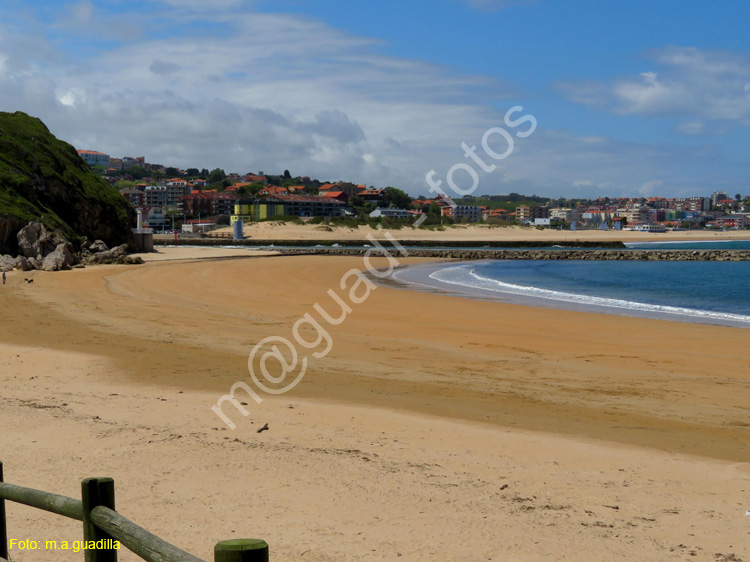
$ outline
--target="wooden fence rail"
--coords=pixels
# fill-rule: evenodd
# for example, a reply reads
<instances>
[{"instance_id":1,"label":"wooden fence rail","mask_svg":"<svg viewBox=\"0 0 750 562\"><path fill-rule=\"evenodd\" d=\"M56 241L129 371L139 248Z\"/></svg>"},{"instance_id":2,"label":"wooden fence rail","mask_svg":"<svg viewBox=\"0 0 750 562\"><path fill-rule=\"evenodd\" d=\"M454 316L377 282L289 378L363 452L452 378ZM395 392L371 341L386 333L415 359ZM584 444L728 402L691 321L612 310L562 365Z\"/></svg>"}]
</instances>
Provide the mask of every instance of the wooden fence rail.
<instances>
[{"instance_id":1,"label":"wooden fence rail","mask_svg":"<svg viewBox=\"0 0 750 562\"><path fill-rule=\"evenodd\" d=\"M101 541L102 548L83 549L85 562L117 562L117 549L113 547L115 540L147 562L205 562L156 536L115 511L114 481L110 478L86 478L81 483L82 499L78 500L64 496L6 483L3 478L3 465L0 461L0 562L9 562L9 555L5 500L11 501L54 513L83 523L83 541ZM217 543L214 548L214 562L269 562L269 550L266 541L254 539L235 539Z\"/></svg>"},{"instance_id":2,"label":"wooden fence rail","mask_svg":"<svg viewBox=\"0 0 750 562\"><path fill-rule=\"evenodd\" d=\"M0 498L30 506L39 509L57 514L72 519L82 521L82 504L80 500L76 500L68 497L13 485L0 482Z\"/></svg>"}]
</instances>

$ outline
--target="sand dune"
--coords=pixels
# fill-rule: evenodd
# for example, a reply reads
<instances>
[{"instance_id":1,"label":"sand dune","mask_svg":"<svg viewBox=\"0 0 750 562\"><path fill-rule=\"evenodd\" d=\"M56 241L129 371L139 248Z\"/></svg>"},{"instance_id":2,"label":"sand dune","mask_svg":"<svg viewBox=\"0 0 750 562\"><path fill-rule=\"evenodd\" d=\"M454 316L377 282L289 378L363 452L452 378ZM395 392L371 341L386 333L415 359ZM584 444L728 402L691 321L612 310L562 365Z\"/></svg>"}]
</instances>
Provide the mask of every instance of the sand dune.
<instances>
[{"instance_id":1,"label":"sand dune","mask_svg":"<svg viewBox=\"0 0 750 562\"><path fill-rule=\"evenodd\" d=\"M317 304L332 314L337 311L328 289L347 300L339 282L347 271L364 268L360 258L288 256L239 259L160 261L140 266L105 266L52 274L35 272L35 284L26 286L15 272L0 293L3 316L0 447L8 481L76 496L81 477L110 474L118 483L118 509L151 530L208 560L215 541L242 536L265 538L272 546L272 560L683 560L748 559L750 426L747 422L750 369L743 355L749 333L737 329L486 303L378 287L338 325L330 328L331 352L318 359L308 351L309 369L296 389L280 396L262 395L262 404L246 399L250 415L230 414L238 428L231 432L209 408L237 380L249 382L247 358L255 343L269 336L291 337L293 325ZM78 525L9 505L12 537L80 539ZM14 557L15 561L77 559L81 556L39 551ZM180 258L212 255L181 250ZM267 421L271 430L258 435L256 428Z\"/></svg>"}]
</instances>

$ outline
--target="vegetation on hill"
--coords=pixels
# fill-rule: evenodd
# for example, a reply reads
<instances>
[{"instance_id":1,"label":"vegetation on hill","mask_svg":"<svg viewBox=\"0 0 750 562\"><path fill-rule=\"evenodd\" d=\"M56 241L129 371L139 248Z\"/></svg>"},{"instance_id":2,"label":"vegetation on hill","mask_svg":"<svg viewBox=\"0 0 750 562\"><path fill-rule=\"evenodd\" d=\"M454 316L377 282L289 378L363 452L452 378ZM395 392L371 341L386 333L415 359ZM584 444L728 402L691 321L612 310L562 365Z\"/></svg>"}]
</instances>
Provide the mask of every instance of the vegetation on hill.
<instances>
[{"instance_id":1,"label":"vegetation on hill","mask_svg":"<svg viewBox=\"0 0 750 562\"><path fill-rule=\"evenodd\" d=\"M98 177L80 157L74 147L52 135L42 121L20 112L12 113L0 112L0 253L17 253L16 233L31 220L38 220L50 229L55 230L75 244L83 235L91 239L101 239L111 246L129 242L131 234L130 229L134 224L134 211L117 190Z\"/></svg>"}]
</instances>

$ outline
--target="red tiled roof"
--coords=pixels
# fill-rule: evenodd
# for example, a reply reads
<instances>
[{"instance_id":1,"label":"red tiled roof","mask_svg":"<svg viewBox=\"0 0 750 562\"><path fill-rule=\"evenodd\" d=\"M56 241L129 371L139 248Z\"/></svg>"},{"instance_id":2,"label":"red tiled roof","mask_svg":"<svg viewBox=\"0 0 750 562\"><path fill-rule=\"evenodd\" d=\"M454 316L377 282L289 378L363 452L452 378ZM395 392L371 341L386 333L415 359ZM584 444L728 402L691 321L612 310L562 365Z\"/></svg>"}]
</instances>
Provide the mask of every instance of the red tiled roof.
<instances>
[{"instance_id":1,"label":"red tiled roof","mask_svg":"<svg viewBox=\"0 0 750 562\"><path fill-rule=\"evenodd\" d=\"M251 185L251 183L247 182L243 182L245 183L237 183L227 187L226 190L229 191L236 191L243 187L247 187Z\"/></svg>"},{"instance_id":2,"label":"red tiled roof","mask_svg":"<svg viewBox=\"0 0 750 562\"><path fill-rule=\"evenodd\" d=\"M259 191L260 194L279 195L288 194L288 189L283 187L275 186L268 186Z\"/></svg>"}]
</instances>

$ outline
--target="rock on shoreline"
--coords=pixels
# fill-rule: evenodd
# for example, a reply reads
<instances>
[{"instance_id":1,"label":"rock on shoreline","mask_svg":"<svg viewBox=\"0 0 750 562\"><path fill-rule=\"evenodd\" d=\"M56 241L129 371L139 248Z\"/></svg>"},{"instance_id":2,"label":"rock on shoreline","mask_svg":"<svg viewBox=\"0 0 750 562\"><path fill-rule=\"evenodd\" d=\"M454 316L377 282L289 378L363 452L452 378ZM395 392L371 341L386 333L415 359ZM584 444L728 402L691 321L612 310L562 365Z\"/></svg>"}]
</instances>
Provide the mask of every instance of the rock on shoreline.
<instances>
[{"instance_id":1,"label":"rock on shoreline","mask_svg":"<svg viewBox=\"0 0 750 562\"><path fill-rule=\"evenodd\" d=\"M19 256L4 255L0 256L0 271L10 271L16 269L24 271L38 270L51 271L69 270L74 266L100 264L140 264L144 263L140 257L128 255L128 246L124 244L111 249L101 240L97 240L91 243L84 237L82 244L82 249L80 253L75 252L72 244L66 240L58 233L49 231L41 223L31 222L17 233Z\"/></svg>"}]
</instances>

